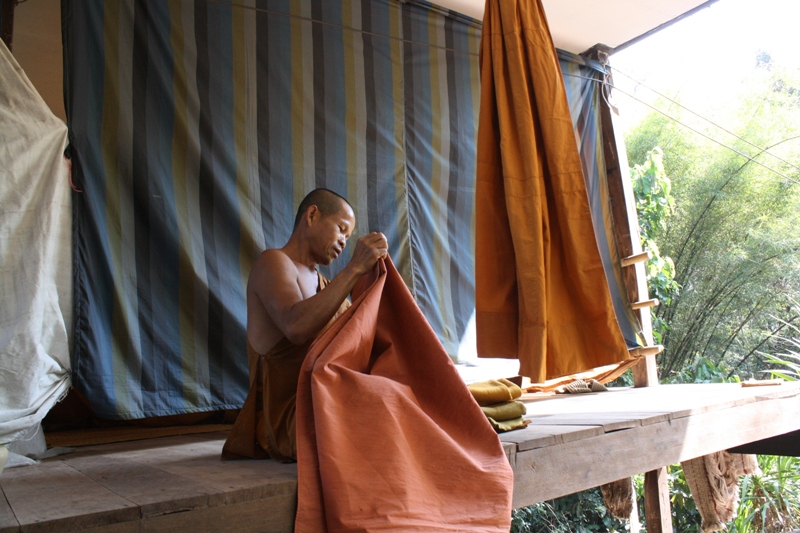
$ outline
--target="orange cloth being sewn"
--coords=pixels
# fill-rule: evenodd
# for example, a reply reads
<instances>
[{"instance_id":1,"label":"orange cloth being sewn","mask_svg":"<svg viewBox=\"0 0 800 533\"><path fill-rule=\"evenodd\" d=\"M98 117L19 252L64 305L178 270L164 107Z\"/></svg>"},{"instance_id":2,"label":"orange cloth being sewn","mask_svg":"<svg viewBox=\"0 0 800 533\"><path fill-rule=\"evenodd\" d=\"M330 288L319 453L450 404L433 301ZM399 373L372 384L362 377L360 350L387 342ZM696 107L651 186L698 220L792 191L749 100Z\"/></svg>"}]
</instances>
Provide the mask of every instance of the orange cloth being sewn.
<instances>
[{"instance_id":1,"label":"orange cloth being sewn","mask_svg":"<svg viewBox=\"0 0 800 533\"><path fill-rule=\"evenodd\" d=\"M259 354L247 342L248 362L250 374L250 388L249 393L223 448L222 459L255 458L259 459L268 457L281 462L294 462L297 456L296 448L295 411L297 384L301 366L313 339L301 345L295 345L284 337L265 354ZM329 322L326 328L351 305L346 299ZM318 293L329 281L319 273Z\"/></svg>"},{"instance_id":2,"label":"orange cloth being sewn","mask_svg":"<svg viewBox=\"0 0 800 533\"><path fill-rule=\"evenodd\" d=\"M372 273L363 276L353 291L354 305L312 344L301 371L297 396L298 504L295 533L358 532L439 532L443 531L507 533L510 528L513 474L497 435L458 374L452 362L391 262L381 260Z\"/></svg>"}]
</instances>

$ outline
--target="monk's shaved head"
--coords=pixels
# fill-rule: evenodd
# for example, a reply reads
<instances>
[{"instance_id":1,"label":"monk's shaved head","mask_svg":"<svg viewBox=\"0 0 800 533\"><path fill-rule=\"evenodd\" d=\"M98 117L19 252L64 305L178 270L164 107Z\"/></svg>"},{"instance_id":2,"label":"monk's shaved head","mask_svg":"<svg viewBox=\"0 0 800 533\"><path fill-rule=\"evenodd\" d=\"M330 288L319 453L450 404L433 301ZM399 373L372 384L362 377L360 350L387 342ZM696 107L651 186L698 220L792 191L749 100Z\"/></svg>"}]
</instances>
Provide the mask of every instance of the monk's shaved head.
<instances>
[{"instance_id":1,"label":"monk's shaved head","mask_svg":"<svg viewBox=\"0 0 800 533\"><path fill-rule=\"evenodd\" d=\"M298 208L294 224L294 230L298 227L309 207L315 204L323 216L328 216L338 213L342 208L343 202L352 208L349 202L342 196L326 188L317 188L308 194L301 202Z\"/></svg>"}]
</instances>

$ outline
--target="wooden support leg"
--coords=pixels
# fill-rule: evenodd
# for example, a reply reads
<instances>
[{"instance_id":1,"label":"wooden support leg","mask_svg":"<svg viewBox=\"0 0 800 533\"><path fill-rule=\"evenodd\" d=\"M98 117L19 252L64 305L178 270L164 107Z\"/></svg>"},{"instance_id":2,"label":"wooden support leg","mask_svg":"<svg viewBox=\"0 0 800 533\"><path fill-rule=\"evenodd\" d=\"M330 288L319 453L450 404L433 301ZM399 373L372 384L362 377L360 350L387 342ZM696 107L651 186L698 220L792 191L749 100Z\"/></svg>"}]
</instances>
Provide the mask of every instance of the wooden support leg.
<instances>
[{"instance_id":1,"label":"wooden support leg","mask_svg":"<svg viewBox=\"0 0 800 533\"><path fill-rule=\"evenodd\" d=\"M666 466L659 469L646 473L644 487L646 524L648 533L672 533L673 529L672 527L671 510L669 496L669 487Z\"/></svg>"},{"instance_id":2,"label":"wooden support leg","mask_svg":"<svg viewBox=\"0 0 800 533\"><path fill-rule=\"evenodd\" d=\"M658 385L658 375L655 355L648 355L641 358L633 367L634 387L645 387Z\"/></svg>"}]
</instances>

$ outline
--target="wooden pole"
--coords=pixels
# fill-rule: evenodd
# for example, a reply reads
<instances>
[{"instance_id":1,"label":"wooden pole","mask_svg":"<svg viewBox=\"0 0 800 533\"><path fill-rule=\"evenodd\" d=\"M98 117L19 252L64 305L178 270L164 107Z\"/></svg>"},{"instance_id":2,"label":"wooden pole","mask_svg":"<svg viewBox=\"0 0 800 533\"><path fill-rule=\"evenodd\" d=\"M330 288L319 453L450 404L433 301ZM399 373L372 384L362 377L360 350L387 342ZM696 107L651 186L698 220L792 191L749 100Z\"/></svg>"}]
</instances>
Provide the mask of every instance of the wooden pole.
<instances>
[{"instance_id":1,"label":"wooden pole","mask_svg":"<svg viewBox=\"0 0 800 533\"><path fill-rule=\"evenodd\" d=\"M618 250L621 257L628 258L639 256L644 253L641 246L637 215L635 209L635 198L629 172L629 166L623 140L616 134L615 119L608 104L604 102L600 106L603 145L612 215L614 222ZM648 533L672 533L672 528L666 467L645 473L645 513ZM646 279L644 263L640 261L632 264L622 270L629 302L636 302L650 300ZM643 356L633 368L634 386L638 387L659 385L655 353ZM649 306L636 310L643 333L648 345L653 345L652 324Z\"/></svg>"},{"instance_id":2,"label":"wooden pole","mask_svg":"<svg viewBox=\"0 0 800 533\"><path fill-rule=\"evenodd\" d=\"M645 509L646 529L648 533L672 533L671 510L669 496L669 487L666 466L659 469L646 473L644 486L645 492Z\"/></svg>"}]
</instances>

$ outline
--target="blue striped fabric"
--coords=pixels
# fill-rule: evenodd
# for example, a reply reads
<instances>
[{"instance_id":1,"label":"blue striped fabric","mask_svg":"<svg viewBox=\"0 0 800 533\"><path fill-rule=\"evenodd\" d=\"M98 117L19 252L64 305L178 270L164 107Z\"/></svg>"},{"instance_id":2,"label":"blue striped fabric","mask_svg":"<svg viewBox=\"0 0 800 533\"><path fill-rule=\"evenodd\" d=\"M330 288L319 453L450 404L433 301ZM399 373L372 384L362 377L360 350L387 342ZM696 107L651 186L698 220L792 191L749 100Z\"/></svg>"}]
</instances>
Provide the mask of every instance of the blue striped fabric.
<instances>
[{"instance_id":1,"label":"blue striped fabric","mask_svg":"<svg viewBox=\"0 0 800 533\"><path fill-rule=\"evenodd\" d=\"M299 200L314 187L325 186L346 195L356 209L357 225L354 237L378 229L388 236L392 258L443 344L454 357L474 306L473 260L475 152L479 90L478 54L480 23L424 2L379 0L234 0L230 1L64 0L65 92L75 182L83 192L74 194L75 322L73 362L74 382L99 415L112 418L134 418L241 407L248 385L245 345L245 285L253 260L262 249L285 245ZM331 278L346 264L346 257L321 272Z\"/></svg>"},{"instance_id":2,"label":"blue striped fabric","mask_svg":"<svg viewBox=\"0 0 800 533\"><path fill-rule=\"evenodd\" d=\"M601 105L605 105L602 84L605 78L604 68L594 61L563 51L558 51L559 60L574 126L578 133L579 151L583 168L597 243L609 286L615 313L623 336L629 348L643 346L645 342L638 320L630 304L625 287L615 237L608 189L599 110Z\"/></svg>"}]
</instances>

